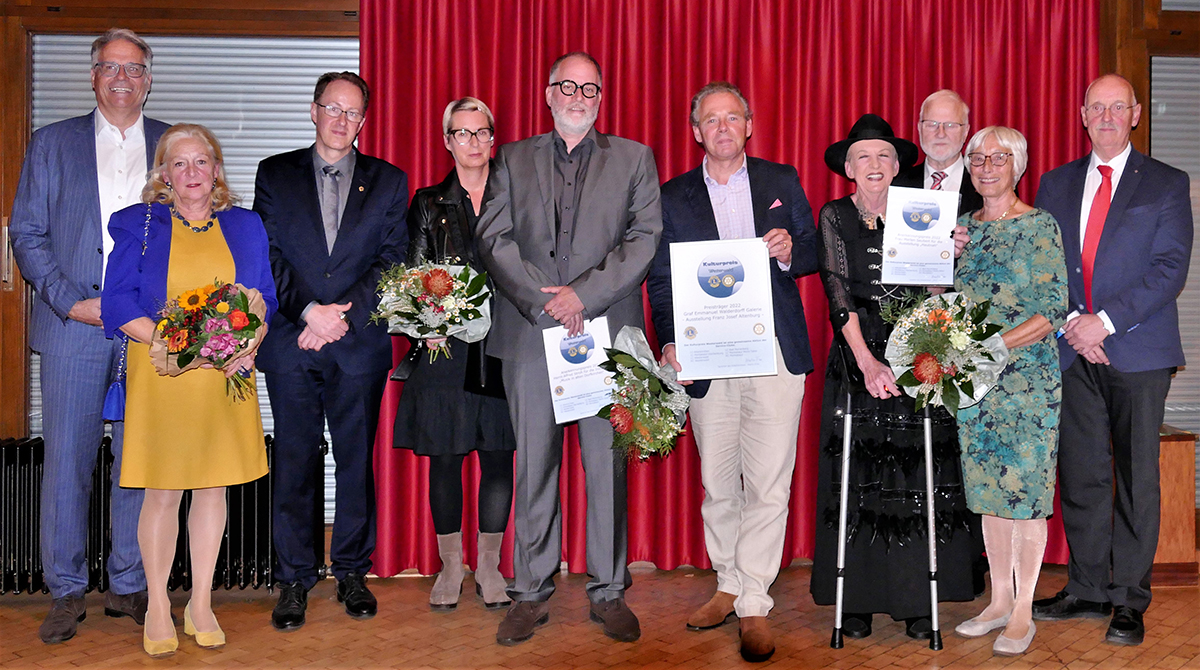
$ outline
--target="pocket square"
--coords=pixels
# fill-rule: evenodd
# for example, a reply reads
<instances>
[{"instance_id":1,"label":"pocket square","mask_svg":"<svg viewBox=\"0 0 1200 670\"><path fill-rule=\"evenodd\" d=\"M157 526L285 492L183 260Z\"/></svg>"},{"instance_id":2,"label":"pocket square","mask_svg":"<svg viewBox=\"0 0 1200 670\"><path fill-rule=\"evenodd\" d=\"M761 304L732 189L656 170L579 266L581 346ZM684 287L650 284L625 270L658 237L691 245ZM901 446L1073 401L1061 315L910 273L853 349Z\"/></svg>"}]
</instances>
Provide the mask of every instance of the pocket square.
<instances>
[{"instance_id":1,"label":"pocket square","mask_svg":"<svg viewBox=\"0 0 1200 670\"><path fill-rule=\"evenodd\" d=\"M773 203L770 205L769 209L773 209L779 207L783 206L782 205L781 201L779 199L775 199Z\"/></svg>"}]
</instances>

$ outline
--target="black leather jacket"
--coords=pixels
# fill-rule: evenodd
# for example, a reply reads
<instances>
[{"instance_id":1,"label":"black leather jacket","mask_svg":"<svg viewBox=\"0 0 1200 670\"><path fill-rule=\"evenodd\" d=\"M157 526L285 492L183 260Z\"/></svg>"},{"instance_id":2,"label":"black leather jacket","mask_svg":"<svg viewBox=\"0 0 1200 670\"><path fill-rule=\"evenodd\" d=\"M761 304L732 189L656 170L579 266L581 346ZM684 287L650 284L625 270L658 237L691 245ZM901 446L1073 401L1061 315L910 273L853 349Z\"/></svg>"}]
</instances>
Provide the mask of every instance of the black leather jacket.
<instances>
[{"instance_id":1,"label":"black leather jacket","mask_svg":"<svg viewBox=\"0 0 1200 670\"><path fill-rule=\"evenodd\" d=\"M456 171L452 169L446 178L439 184L417 190L413 197L407 220L409 236L408 261L410 265L428 261L437 263L470 264L477 270L483 270L477 256L466 208L472 205L463 199Z\"/></svg>"}]
</instances>

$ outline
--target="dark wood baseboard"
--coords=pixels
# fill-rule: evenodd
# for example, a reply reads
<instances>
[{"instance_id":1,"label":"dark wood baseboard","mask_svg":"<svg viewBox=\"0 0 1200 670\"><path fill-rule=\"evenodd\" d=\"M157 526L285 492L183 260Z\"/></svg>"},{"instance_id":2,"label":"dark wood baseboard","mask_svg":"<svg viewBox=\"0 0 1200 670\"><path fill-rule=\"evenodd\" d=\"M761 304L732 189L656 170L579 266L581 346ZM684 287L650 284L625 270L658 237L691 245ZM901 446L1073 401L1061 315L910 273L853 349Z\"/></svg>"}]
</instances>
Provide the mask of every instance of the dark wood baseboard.
<instances>
[{"instance_id":1,"label":"dark wood baseboard","mask_svg":"<svg viewBox=\"0 0 1200 670\"><path fill-rule=\"evenodd\" d=\"M1200 564L1194 561L1183 563L1154 563L1151 582L1154 587L1194 587L1200 584Z\"/></svg>"}]
</instances>

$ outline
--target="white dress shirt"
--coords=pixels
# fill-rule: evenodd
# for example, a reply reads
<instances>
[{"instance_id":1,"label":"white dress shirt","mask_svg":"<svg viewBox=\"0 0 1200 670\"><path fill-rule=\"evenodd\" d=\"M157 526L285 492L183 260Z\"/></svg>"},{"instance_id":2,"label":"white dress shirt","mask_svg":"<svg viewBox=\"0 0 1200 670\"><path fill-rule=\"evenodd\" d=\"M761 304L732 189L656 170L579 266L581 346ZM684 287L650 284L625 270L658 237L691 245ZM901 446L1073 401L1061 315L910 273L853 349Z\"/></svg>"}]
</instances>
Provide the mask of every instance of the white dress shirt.
<instances>
[{"instance_id":1,"label":"white dress shirt","mask_svg":"<svg viewBox=\"0 0 1200 670\"><path fill-rule=\"evenodd\" d=\"M941 183L941 190L945 191L958 193L960 191L965 172L965 164L962 156L958 156L954 163L940 171L946 173L946 176ZM937 170L932 167L927 159L924 165L924 189L931 189L933 184L932 174Z\"/></svg>"},{"instance_id":2,"label":"white dress shirt","mask_svg":"<svg viewBox=\"0 0 1200 670\"><path fill-rule=\"evenodd\" d=\"M97 108L94 113L98 186L102 231L102 267L105 274L108 259L114 245L108 229L108 220L114 212L141 201L141 192L146 183L148 168L147 164L143 117L139 115L138 120L122 134L120 130L108 121Z\"/></svg>"}]
</instances>

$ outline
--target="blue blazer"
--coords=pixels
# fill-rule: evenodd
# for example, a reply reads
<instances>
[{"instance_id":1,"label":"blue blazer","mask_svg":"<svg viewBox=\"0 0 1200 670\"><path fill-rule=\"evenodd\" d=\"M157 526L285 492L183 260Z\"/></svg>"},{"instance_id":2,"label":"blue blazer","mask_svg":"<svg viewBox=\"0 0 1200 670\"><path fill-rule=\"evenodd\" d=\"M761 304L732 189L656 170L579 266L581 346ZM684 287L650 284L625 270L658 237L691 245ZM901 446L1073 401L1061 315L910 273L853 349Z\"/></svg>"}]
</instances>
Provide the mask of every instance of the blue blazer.
<instances>
[{"instance_id":1,"label":"blue blazer","mask_svg":"<svg viewBox=\"0 0 1200 670\"><path fill-rule=\"evenodd\" d=\"M385 161L359 153L332 255L327 249L310 147L266 158L258 165L254 209L263 219L270 243L270 257L279 297L279 310L270 323L270 331L258 353L256 364L266 372L282 372L298 368L306 359L296 342L304 327L301 314L310 301L325 304L353 302L347 316L351 331L319 352L332 356L343 372L365 374L392 368L392 344L385 323L371 323L370 316L378 305L378 283L383 270L406 259L408 236L406 221L408 190L406 173Z\"/></svg>"},{"instance_id":2,"label":"blue blazer","mask_svg":"<svg viewBox=\"0 0 1200 670\"><path fill-rule=\"evenodd\" d=\"M770 262L776 335L788 371L796 375L811 372L813 365L803 308L796 278L818 270L817 239L812 210L793 166L747 157L756 234L761 237L771 229L782 228L790 233L793 241L792 260L788 272L783 272L775 261ZM648 276L647 285L652 312L652 321L661 345L677 341L673 317L669 245L673 242L718 240L719 233L701 166L668 181L662 187L663 233ZM685 387L692 397L704 397L711 382L702 380ZM770 207L778 199L780 206Z\"/></svg>"},{"instance_id":3,"label":"blue blazer","mask_svg":"<svg viewBox=\"0 0 1200 670\"><path fill-rule=\"evenodd\" d=\"M1102 343L1112 365L1121 372L1137 372L1181 366L1185 363L1180 337L1176 298L1185 286L1193 240L1193 225L1189 195L1189 179L1186 173L1132 150L1111 204L1097 250L1093 280L1093 308L1106 313L1117 331ZM1050 212L1059 223L1065 252L1071 309L1087 313L1082 274L1080 219L1084 186L1090 155L1049 171L1041 179L1034 205ZM1059 343L1061 369L1066 370L1076 359L1076 351L1061 337Z\"/></svg>"},{"instance_id":4,"label":"blue blazer","mask_svg":"<svg viewBox=\"0 0 1200 670\"><path fill-rule=\"evenodd\" d=\"M33 305L29 334L31 348L40 353L54 354L95 353L111 345L99 336L100 329L66 318L76 301L100 297L103 274L102 226L108 223L100 221L94 111L89 114L64 120L44 127L33 134L26 155L12 212L11 232L15 257L23 277L33 285L38 297ZM155 148L167 124L143 116L148 166L152 165Z\"/></svg>"},{"instance_id":5,"label":"blue blazer","mask_svg":"<svg viewBox=\"0 0 1200 670\"><path fill-rule=\"evenodd\" d=\"M146 226L147 204L137 204L118 211L110 218L109 229L115 245L109 260L107 277L101 303L102 315L106 336L113 337L122 325L143 316L158 320L157 315L168 299L178 297L165 295L173 230L169 208L165 204L150 204L151 214L148 230ZM216 214L220 227L235 263L235 282L260 291L266 304L268 322L277 308L276 292L270 269L267 237L259 217L251 211L236 207ZM143 235L146 239L145 255L141 254ZM231 280L220 276L221 281Z\"/></svg>"}]
</instances>

